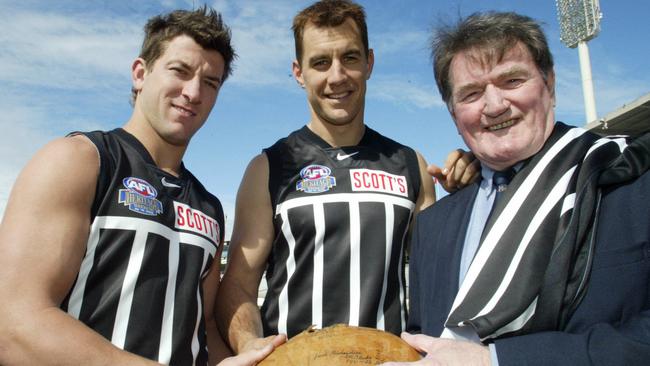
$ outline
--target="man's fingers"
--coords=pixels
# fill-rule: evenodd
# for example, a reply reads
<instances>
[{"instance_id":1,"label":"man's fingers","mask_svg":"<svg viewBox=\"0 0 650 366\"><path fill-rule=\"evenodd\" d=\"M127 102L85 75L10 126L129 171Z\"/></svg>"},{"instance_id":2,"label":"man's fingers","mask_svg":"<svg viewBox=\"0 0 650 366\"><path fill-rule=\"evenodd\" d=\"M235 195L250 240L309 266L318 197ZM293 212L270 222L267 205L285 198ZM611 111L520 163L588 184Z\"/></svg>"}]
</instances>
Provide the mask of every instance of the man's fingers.
<instances>
[{"instance_id":1,"label":"man's fingers","mask_svg":"<svg viewBox=\"0 0 650 366\"><path fill-rule=\"evenodd\" d=\"M252 366L263 360L265 358L277 347L286 342L287 338L285 334L280 334L252 340L246 344L246 351L243 352L235 356L224 359L218 366Z\"/></svg>"},{"instance_id":2,"label":"man's fingers","mask_svg":"<svg viewBox=\"0 0 650 366\"><path fill-rule=\"evenodd\" d=\"M427 172L434 178L438 181L444 181L445 179L443 169L438 166L434 164L430 164L427 168Z\"/></svg>"},{"instance_id":3,"label":"man's fingers","mask_svg":"<svg viewBox=\"0 0 650 366\"><path fill-rule=\"evenodd\" d=\"M445 171L445 174L449 174L447 173L456 165L458 160L462 158L466 152L462 149L458 149L454 150L449 153L445 162L443 171Z\"/></svg>"},{"instance_id":4,"label":"man's fingers","mask_svg":"<svg viewBox=\"0 0 650 366\"><path fill-rule=\"evenodd\" d=\"M462 179L466 171L471 165L475 160L474 155L470 152L460 149L458 149L455 151L462 155L456 159L454 166L454 178L456 182L462 182Z\"/></svg>"},{"instance_id":5,"label":"man's fingers","mask_svg":"<svg viewBox=\"0 0 650 366\"><path fill-rule=\"evenodd\" d=\"M272 352L274 348L272 344L268 344L263 347L259 349L248 350L248 351L239 354L239 355L227 358L218 364L218 366L253 366L264 359Z\"/></svg>"},{"instance_id":6,"label":"man's fingers","mask_svg":"<svg viewBox=\"0 0 650 366\"><path fill-rule=\"evenodd\" d=\"M248 341L240 351L240 353L249 351L258 350L262 349L269 345L273 348L275 347L274 340L280 336L275 335L273 336L268 336L264 338L255 338ZM279 344L284 343L284 341L275 341Z\"/></svg>"},{"instance_id":7,"label":"man's fingers","mask_svg":"<svg viewBox=\"0 0 650 366\"><path fill-rule=\"evenodd\" d=\"M287 341L287 336L284 334L277 334L279 335L275 335L266 337L266 338L273 347L274 348L275 348L281 345Z\"/></svg>"},{"instance_id":8,"label":"man's fingers","mask_svg":"<svg viewBox=\"0 0 650 366\"><path fill-rule=\"evenodd\" d=\"M401 332L401 338L411 346L417 350L421 353L430 353L432 349L438 338L433 337L421 334L412 334L405 332Z\"/></svg>"},{"instance_id":9,"label":"man's fingers","mask_svg":"<svg viewBox=\"0 0 650 366\"><path fill-rule=\"evenodd\" d=\"M480 176L479 171L480 173L480 161L476 159L469 163L465 169L461 177L458 181L461 186L466 186L472 183Z\"/></svg>"},{"instance_id":10,"label":"man's fingers","mask_svg":"<svg viewBox=\"0 0 650 366\"><path fill-rule=\"evenodd\" d=\"M266 345L259 349L252 350L247 352L241 355L245 357L244 361L252 362L251 361L256 363L259 362L269 355L274 349L273 345L271 344L266 344Z\"/></svg>"},{"instance_id":11,"label":"man's fingers","mask_svg":"<svg viewBox=\"0 0 650 366\"><path fill-rule=\"evenodd\" d=\"M472 183L479 175L480 163L475 157L473 153L462 149L456 149L448 154L447 158L442 169L434 164L429 165L427 168L428 173L434 177L443 187L446 191L451 193Z\"/></svg>"},{"instance_id":12,"label":"man's fingers","mask_svg":"<svg viewBox=\"0 0 650 366\"><path fill-rule=\"evenodd\" d=\"M275 348L272 344L268 344L263 347L262 348L257 350L251 351L252 355L251 356L253 361L258 362L262 360L270 354Z\"/></svg>"}]
</instances>

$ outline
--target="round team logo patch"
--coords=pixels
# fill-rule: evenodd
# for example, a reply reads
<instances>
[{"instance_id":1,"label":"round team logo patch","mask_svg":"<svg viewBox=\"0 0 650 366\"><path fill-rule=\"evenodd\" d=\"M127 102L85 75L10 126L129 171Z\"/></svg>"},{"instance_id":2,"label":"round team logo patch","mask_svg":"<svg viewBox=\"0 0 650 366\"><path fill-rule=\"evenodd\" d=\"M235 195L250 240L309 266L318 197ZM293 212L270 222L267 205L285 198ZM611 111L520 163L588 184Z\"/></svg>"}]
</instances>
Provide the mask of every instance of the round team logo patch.
<instances>
[{"instance_id":1,"label":"round team logo patch","mask_svg":"<svg viewBox=\"0 0 650 366\"><path fill-rule=\"evenodd\" d=\"M158 191L149 183L142 179L134 177L128 177L123 179L122 183L126 189L119 190L119 194L118 203L121 203L128 207L131 211L151 216L155 216L163 212L162 203L156 199Z\"/></svg>"},{"instance_id":2,"label":"round team logo patch","mask_svg":"<svg viewBox=\"0 0 650 366\"><path fill-rule=\"evenodd\" d=\"M331 176L331 169L328 167L320 165L309 165L301 170L300 173L301 180L296 185L296 190L305 192L306 193L321 193L329 190L336 185L336 181L335 177Z\"/></svg>"}]
</instances>

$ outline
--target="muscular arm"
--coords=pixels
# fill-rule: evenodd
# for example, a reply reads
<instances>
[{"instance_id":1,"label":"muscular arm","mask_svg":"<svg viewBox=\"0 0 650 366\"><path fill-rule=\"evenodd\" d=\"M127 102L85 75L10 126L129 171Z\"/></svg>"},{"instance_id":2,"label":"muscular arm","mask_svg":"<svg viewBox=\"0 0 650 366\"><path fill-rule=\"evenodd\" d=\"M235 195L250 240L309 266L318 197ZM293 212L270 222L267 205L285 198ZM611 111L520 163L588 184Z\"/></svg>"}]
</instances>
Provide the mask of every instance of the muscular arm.
<instances>
[{"instance_id":1,"label":"muscular arm","mask_svg":"<svg viewBox=\"0 0 650 366\"><path fill-rule=\"evenodd\" d=\"M274 233L273 222L273 212L268 190L269 165L265 155L261 154L254 158L247 168L238 192L235 212L236 216L229 253L230 257L228 268L222 281L217 303L217 323L222 334L227 337L228 342L235 353L258 347L264 343L260 339L263 335L262 323L257 301L258 288L271 248Z\"/></svg>"},{"instance_id":2,"label":"muscular arm","mask_svg":"<svg viewBox=\"0 0 650 366\"><path fill-rule=\"evenodd\" d=\"M427 163L420 153L415 153L417 154L419 169L420 174L421 186L418 198L416 202L415 212L416 214L426 208L432 204L436 201L435 191L433 181L427 170Z\"/></svg>"},{"instance_id":3,"label":"muscular arm","mask_svg":"<svg viewBox=\"0 0 650 366\"><path fill-rule=\"evenodd\" d=\"M103 337L62 311L59 307L76 278L85 251L90 225L90 208L94 197L99 165L98 155L93 145L83 135L54 141L38 152L25 168L16 181L0 229L0 279L0 351L0 365L24 364L36 365L158 365L156 363L118 349Z\"/></svg>"},{"instance_id":4,"label":"muscular arm","mask_svg":"<svg viewBox=\"0 0 650 366\"><path fill-rule=\"evenodd\" d=\"M225 343L216 325L215 314L215 305L220 283L220 260L223 247L221 245L216 253L210 269L202 284L203 290L203 307L206 325L206 334L208 347L209 365L215 365L227 357L233 354Z\"/></svg>"}]
</instances>

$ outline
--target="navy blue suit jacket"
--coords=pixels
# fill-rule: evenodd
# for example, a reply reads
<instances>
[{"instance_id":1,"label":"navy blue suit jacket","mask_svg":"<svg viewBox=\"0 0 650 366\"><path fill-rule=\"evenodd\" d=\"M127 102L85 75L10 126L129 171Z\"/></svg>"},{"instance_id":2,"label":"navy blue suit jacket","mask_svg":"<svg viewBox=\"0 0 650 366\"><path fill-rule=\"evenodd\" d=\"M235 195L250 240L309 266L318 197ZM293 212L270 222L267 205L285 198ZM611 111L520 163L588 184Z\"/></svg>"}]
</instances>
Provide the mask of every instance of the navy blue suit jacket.
<instances>
[{"instance_id":1,"label":"navy blue suit jacket","mask_svg":"<svg viewBox=\"0 0 650 366\"><path fill-rule=\"evenodd\" d=\"M613 365L650 364L650 171L630 184L611 187L604 189L592 269L586 294L562 332L544 332L496 340L495 344L500 366L513 365L587 365L592 364ZM407 330L439 337L459 287L458 280L461 253L473 204L478 188L477 183L441 200L419 214L414 229L411 246L409 273L410 316Z\"/></svg>"}]
</instances>

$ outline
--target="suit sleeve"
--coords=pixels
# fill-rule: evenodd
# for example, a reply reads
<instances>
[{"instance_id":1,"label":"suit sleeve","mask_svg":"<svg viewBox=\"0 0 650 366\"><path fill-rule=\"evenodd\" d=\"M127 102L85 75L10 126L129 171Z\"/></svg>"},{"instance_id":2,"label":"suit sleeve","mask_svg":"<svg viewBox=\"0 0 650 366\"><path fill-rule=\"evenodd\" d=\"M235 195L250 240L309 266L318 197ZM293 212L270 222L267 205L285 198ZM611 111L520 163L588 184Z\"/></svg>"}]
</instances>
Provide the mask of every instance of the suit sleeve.
<instances>
[{"instance_id":1,"label":"suit sleeve","mask_svg":"<svg viewBox=\"0 0 650 366\"><path fill-rule=\"evenodd\" d=\"M597 323L581 334L574 334L562 332L545 332L503 339L495 342L497 355L500 366L516 365L640 365L647 365L650 356L650 310L646 310L631 318L626 322L617 326L607 323Z\"/></svg>"}]
</instances>

